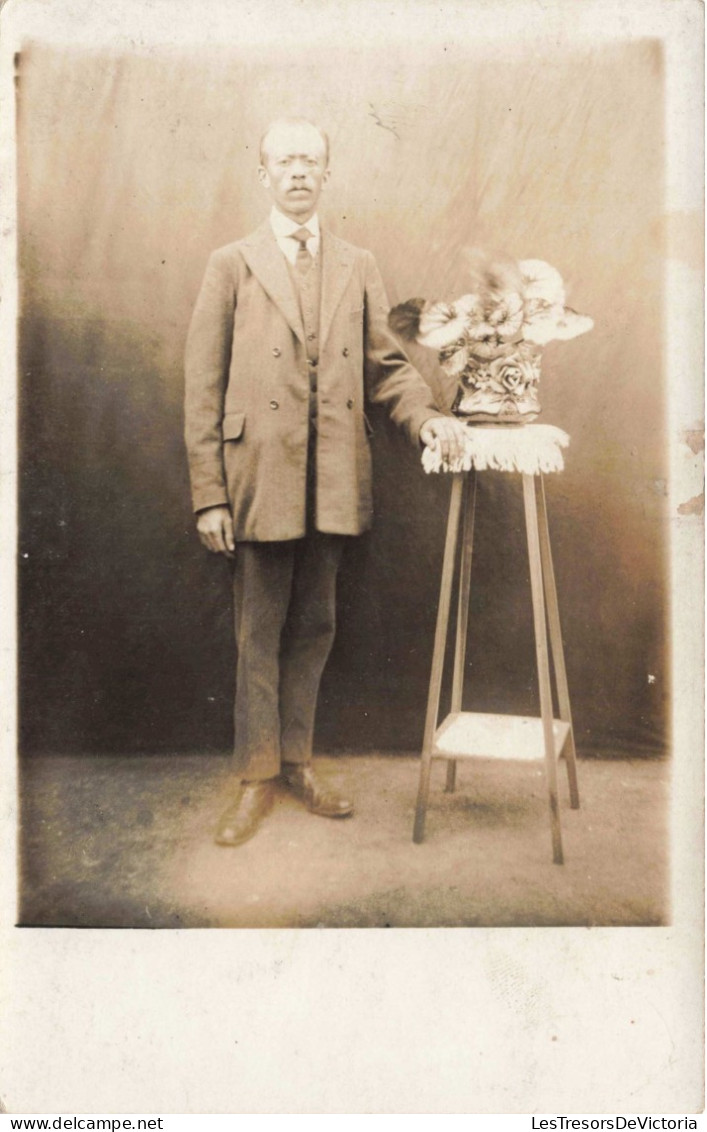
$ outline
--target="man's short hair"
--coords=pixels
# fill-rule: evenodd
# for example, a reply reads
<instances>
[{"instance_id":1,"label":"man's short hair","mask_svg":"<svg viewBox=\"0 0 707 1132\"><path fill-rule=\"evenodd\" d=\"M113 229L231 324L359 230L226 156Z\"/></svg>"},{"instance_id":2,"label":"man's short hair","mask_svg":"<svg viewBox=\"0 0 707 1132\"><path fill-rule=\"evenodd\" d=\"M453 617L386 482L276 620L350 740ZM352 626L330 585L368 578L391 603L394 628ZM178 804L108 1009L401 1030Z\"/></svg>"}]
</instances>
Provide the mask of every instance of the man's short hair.
<instances>
[{"instance_id":1,"label":"man's short hair","mask_svg":"<svg viewBox=\"0 0 707 1132\"><path fill-rule=\"evenodd\" d=\"M267 137L274 128L283 125L307 125L313 127L320 135L324 143L325 149L325 165L328 166L329 158L329 140L328 135L317 123L310 119L298 116L279 117L271 122L261 137L259 151L261 164L265 164L266 155L265 144Z\"/></svg>"}]
</instances>

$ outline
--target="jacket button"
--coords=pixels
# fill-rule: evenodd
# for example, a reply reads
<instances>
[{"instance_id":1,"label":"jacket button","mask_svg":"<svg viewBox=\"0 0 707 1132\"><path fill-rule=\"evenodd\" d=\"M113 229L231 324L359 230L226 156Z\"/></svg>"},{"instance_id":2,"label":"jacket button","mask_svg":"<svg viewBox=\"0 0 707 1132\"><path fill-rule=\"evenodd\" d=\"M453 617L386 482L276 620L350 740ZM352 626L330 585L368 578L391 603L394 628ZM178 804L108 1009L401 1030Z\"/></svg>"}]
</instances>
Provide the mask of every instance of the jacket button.
<instances>
[{"instance_id":1,"label":"jacket button","mask_svg":"<svg viewBox=\"0 0 707 1132\"><path fill-rule=\"evenodd\" d=\"M347 407L348 409L352 409L354 405L354 403L353 399L349 398L347 401Z\"/></svg>"},{"instance_id":2,"label":"jacket button","mask_svg":"<svg viewBox=\"0 0 707 1132\"><path fill-rule=\"evenodd\" d=\"M274 347L272 351L274 357L280 357L281 355L281 351L278 347Z\"/></svg>"},{"instance_id":3,"label":"jacket button","mask_svg":"<svg viewBox=\"0 0 707 1132\"><path fill-rule=\"evenodd\" d=\"M344 347L342 351L342 353L344 357L348 357L349 355L349 351L348 347Z\"/></svg>"},{"instance_id":4,"label":"jacket button","mask_svg":"<svg viewBox=\"0 0 707 1132\"><path fill-rule=\"evenodd\" d=\"M277 410L279 407L279 402L276 400L271 400L269 403L269 407L273 410Z\"/></svg>"}]
</instances>

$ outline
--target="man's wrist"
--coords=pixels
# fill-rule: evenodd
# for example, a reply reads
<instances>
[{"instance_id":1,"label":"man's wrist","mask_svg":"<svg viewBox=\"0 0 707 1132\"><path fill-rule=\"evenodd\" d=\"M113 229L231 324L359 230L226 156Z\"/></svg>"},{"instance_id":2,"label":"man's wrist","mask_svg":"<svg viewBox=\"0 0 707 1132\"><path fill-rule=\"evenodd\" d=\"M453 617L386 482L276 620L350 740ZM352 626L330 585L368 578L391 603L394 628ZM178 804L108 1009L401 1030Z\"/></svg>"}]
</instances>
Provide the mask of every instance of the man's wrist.
<instances>
[{"instance_id":1,"label":"man's wrist","mask_svg":"<svg viewBox=\"0 0 707 1132\"><path fill-rule=\"evenodd\" d=\"M434 420L445 419L448 415L441 412L437 412L431 414L423 420L420 426L418 434L419 444L424 445L425 443L422 437L422 434L426 427Z\"/></svg>"}]
</instances>

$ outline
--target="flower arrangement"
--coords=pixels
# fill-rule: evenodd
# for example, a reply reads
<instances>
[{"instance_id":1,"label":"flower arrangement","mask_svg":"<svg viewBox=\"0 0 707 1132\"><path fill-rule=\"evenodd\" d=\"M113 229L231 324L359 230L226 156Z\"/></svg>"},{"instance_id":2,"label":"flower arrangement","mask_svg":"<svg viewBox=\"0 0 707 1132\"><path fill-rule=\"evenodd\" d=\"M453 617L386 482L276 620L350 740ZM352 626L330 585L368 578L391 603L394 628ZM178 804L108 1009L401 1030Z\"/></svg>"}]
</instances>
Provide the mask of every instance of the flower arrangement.
<instances>
[{"instance_id":1,"label":"flower arrangement","mask_svg":"<svg viewBox=\"0 0 707 1132\"><path fill-rule=\"evenodd\" d=\"M472 423L522 423L534 420L540 411L538 396L542 348L553 340L569 340L591 329L594 321L565 306L565 287L558 271L543 261L534 259L491 263L477 256L472 262L473 290L452 302L412 299L391 309L388 325L400 336L436 350L443 370L458 383L452 411Z\"/></svg>"}]
</instances>

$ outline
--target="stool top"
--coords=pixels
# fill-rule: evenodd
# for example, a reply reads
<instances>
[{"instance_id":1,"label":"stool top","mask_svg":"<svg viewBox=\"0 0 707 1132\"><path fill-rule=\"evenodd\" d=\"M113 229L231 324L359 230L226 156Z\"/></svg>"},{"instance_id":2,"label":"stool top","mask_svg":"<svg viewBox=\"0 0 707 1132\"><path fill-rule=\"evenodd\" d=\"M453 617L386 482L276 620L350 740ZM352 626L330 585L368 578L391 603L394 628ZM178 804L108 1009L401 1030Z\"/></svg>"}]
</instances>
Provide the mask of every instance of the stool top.
<instances>
[{"instance_id":1,"label":"stool top","mask_svg":"<svg viewBox=\"0 0 707 1132\"><path fill-rule=\"evenodd\" d=\"M451 465L442 461L439 448L425 447L422 457L423 466L426 472L449 472L456 473L475 469L479 471L491 469L532 475L563 471L564 463L562 449L567 447L570 439L567 433L555 426L543 424L529 424L516 426L464 424L467 436L465 454Z\"/></svg>"}]
</instances>

